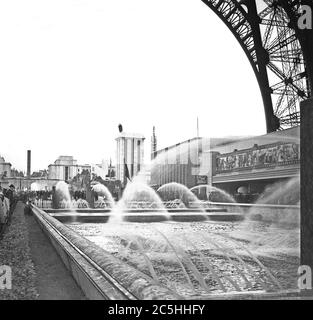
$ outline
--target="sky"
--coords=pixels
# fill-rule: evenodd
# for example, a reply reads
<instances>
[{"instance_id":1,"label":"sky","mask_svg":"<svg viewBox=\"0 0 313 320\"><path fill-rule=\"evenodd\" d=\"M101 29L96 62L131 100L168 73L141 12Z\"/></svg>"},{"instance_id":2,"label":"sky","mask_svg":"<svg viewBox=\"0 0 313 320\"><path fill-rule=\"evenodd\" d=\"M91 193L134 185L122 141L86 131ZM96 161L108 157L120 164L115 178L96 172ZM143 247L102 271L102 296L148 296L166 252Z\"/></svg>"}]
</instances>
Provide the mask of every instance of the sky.
<instances>
[{"instance_id":1,"label":"sky","mask_svg":"<svg viewBox=\"0 0 313 320\"><path fill-rule=\"evenodd\" d=\"M15 167L20 170L26 170L26 150L32 149L32 170L44 169L60 155L72 155L81 163L100 163L102 159L115 159L115 139L118 133L117 124L122 123L125 131L142 133L146 136L145 153L149 157L152 129L155 125L159 149L197 136L197 117L199 117L200 136L212 137L265 134L266 130L263 106L257 82L247 58L232 34L217 16L200 0L121 0L117 1L101 0L0 0L0 119L1 123L0 154Z\"/></svg>"}]
</instances>

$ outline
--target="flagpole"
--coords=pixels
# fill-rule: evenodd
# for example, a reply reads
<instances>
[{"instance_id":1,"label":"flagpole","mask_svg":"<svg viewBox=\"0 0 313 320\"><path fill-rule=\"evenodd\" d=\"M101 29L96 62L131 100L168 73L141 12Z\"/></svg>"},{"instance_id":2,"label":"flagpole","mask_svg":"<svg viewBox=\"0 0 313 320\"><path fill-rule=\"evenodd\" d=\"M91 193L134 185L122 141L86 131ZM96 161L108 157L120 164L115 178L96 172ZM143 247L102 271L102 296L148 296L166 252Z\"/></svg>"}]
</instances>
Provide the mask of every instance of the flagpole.
<instances>
[{"instance_id":1,"label":"flagpole","mask_svg":"<svg viewBox=\"0 0 313 320\"><path fill-rule=\"evenodd\" d=\"M199 119L197 116L197 138L199 138Z\"/></svg>"}]
</instances>

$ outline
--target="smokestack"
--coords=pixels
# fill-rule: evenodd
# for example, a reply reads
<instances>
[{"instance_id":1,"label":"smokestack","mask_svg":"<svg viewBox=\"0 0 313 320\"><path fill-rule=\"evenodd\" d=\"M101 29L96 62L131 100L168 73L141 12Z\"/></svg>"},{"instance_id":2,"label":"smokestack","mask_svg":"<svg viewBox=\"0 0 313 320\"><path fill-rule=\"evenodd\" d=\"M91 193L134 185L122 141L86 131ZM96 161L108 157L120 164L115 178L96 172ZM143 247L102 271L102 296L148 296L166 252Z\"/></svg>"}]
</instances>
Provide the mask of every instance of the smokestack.
<instances>
[{"instance_id":1,"label":"smokestack","mask_svg":"<svg viewBox=\"0 0 313 320\"><path fill-rule=\"evenodd\" d=\"M151 138L151 157L152 161L156 156L157 152L157 139L155 131L155 127L153 125L153 134Z\"/></svg>"},{"instance_id":2,"label":"smokestack","mask_svg":"<svg viewBox=\"0 0 313 320\"><path fill-rule=\"evenodd\" d=\"M27 150L27 177L30 178L31 174L31 150Z\"/></svg>"}]
</instances>

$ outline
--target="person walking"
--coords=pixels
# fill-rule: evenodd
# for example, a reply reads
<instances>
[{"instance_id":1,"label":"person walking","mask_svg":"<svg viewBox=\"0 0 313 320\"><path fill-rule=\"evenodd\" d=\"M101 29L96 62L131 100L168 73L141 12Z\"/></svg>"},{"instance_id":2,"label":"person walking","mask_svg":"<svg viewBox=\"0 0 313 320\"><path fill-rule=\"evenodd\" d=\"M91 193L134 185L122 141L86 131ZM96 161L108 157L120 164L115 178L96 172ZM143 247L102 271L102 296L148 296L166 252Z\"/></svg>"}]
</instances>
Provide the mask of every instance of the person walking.
<instances>
[{"instance_id":1,"label":"person walking","mask_svg":"<svg viewBox=\"0 0 313 320\"><path fill-rule=\"evenodd\" d=\"M5 196L9 201L9 210L8 225L10 225L12 218L13 213L15 208L16 203L15 194L15 186L12 184L11 184L8 189Z\"/></svg>"},{"instance_id":2,"label":"person walking","mask_svg":"<svg viewBox=\"0 0 313 320\"><path fill-rule=\"evenodd\" d=\"M5 231L5 227L7 220L7 215L5 206L4 201L4 195L1 189L0 192L0 241L3 237L4 231Z\"/></svg>"}]
</instances>

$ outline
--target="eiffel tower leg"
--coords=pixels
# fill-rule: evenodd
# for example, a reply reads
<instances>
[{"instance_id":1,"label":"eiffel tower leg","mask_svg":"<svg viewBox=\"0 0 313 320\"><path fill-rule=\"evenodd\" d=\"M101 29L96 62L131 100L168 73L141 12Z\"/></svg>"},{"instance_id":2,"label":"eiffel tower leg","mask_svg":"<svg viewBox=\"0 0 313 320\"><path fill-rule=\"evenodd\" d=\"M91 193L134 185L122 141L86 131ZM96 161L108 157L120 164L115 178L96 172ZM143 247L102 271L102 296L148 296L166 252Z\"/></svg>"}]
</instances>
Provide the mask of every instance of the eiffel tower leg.
<instances>
[{"instance_id":1,"label":"eiffel tower leg","mask_svg":"<svg viewBox=\"0 0 313 320\"><path fill-rule=\"evenodd\" d=\"M313 99L302 102L301 107L301 265L306 265L311 267L313 271L313 182L312 184L313 176L313 134Z\"/></svg>"}]
</instances>

